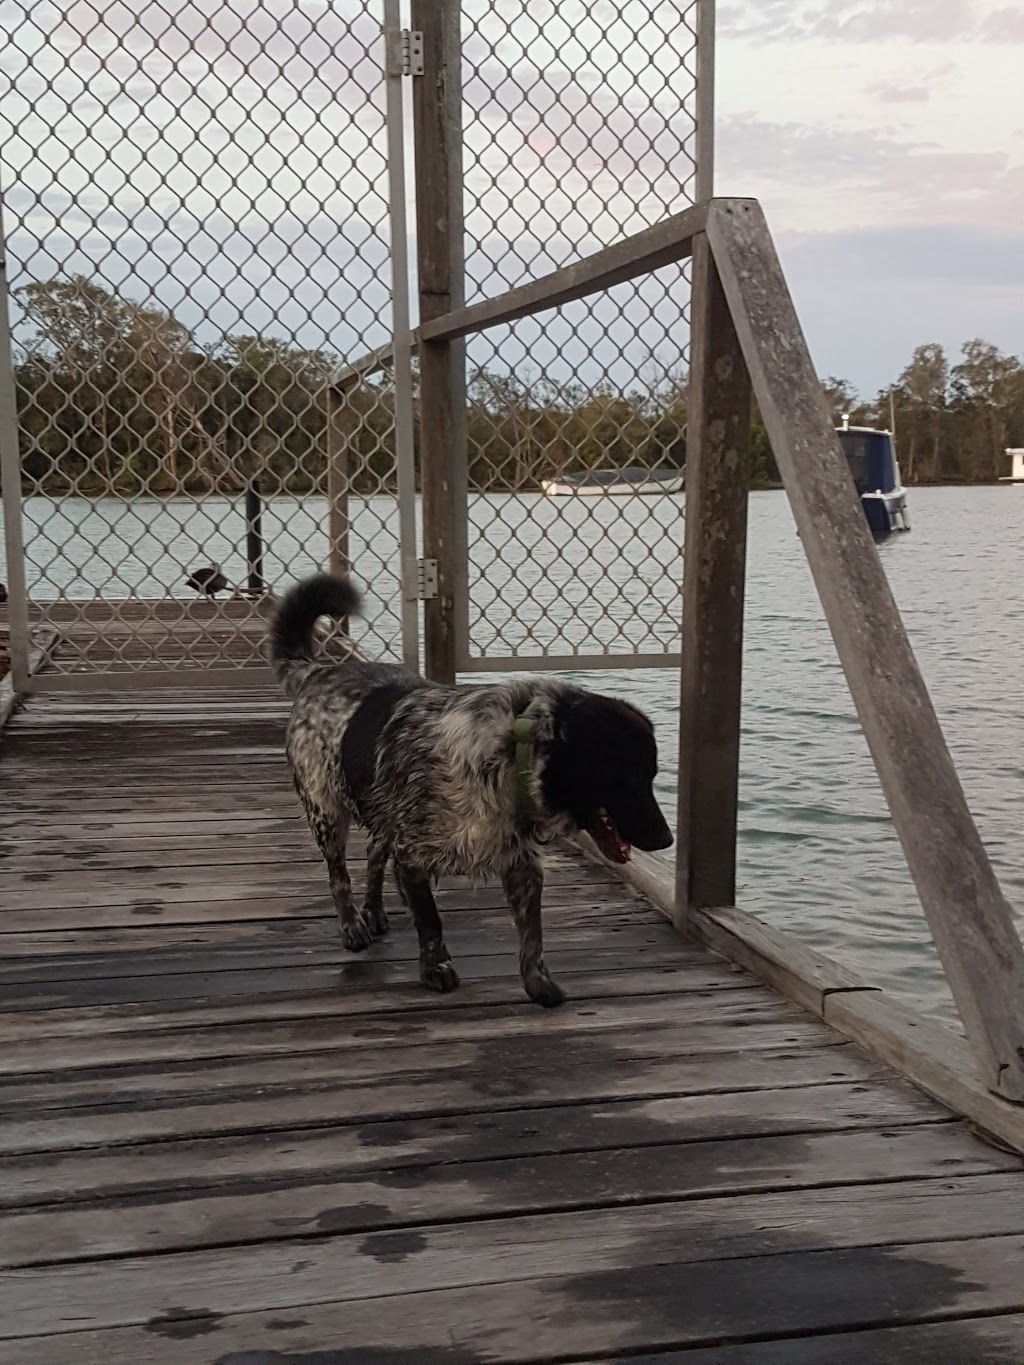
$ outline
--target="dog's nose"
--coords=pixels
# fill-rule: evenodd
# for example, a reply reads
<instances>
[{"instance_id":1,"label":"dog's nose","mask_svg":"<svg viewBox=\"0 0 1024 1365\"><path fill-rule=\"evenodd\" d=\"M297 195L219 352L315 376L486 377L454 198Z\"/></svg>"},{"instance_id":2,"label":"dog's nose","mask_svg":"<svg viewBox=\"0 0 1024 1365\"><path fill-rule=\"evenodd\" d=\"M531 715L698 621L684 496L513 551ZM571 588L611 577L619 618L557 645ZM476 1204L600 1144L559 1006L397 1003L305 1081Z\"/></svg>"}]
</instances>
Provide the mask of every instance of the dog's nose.
<instances>
[{"instance_id":1,"label":"dog's nose","mask_svg":"<svg viewBox=\"0 0 1024 1365\"><path fill-rule=\"evenodd\" d=\"M647 834L644 841L635 840L636 845L646 851L658 851L670 847L673 843L673 836L666 822L662 820L658 825L653 826Z\"/></svg>"}]
</instances>

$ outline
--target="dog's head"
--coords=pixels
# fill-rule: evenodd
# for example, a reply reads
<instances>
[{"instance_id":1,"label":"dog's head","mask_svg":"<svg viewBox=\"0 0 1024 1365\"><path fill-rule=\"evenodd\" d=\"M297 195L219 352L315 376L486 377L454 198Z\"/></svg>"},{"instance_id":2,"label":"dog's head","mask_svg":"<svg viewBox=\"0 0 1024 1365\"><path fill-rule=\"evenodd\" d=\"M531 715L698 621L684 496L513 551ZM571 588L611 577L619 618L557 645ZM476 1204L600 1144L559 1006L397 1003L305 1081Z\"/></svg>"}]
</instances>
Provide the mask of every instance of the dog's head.
<instances>
[{"instance_id":1,"label":"dog's head","mask_svg":"<svg viewBox=\"0 0 1024 1365\"><path fill-rule=\"evenodd\" d=\"M552 813L567 816L579 828L588 831L606 859L621 864L629 860L631 846L647 851L667 848L673 838L653 792L653 782L657 772L657 751L652 724L644 714L626 702L575 690L558 699L553 710L553 734L541 777L545 803Z\"/></svg>"}]
</instances>

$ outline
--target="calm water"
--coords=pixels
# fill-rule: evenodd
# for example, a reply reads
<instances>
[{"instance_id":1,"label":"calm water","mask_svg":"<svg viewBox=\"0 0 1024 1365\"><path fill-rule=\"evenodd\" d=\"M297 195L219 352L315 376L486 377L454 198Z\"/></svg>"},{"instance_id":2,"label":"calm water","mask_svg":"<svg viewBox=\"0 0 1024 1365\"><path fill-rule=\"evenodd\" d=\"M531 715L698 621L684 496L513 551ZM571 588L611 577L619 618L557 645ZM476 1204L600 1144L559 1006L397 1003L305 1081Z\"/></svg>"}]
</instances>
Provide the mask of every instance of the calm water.
<instances>
[{"instance_id":1,"label":"calm water","mask_svg":"<svg viewBox=\"0 0 1024 1365\"><path fill-rule=\"evenodd\" d=\"M869 979L949 1019L950 1003L782 493L762 493L751 498L740 836L740 905L862 970ZM1017 489L912 489L913 532L882 547L881 553L983 836L1012 903L1024 909L1024 585L1021 580L1024 493ZM473 631L478 647L499 655L559 639L589 650L612 646L620 630L648 651L671 646L680 600L674 553L682 525L679 499L576 500L488 497L474 502L471 535L475 609ZM38 596L49 597L56 586L73 595L185 594L180 568L218 560L235 582L243 575L238 550L245 537L236 504L206 498L199 503L31 501L26 509ZM368 644L377 649L397 643L397 527L393 504L376 498L354 507L353 545L364 544L356 569L370 585ZM673 671L657 669L567 675L643 704L657 724L662 758L661 797L673 809L679 688ZM324 559L323 501L276 501L266 512L267 577L278 586Z\"/></svg>"},{"instance_id":2,"label":"calm water","mask_svg":"<svg viewBox=\"0 0 1024 1365\"><path fill-rule=\"evenodd\" d=\"M741 771L739 904L824 951L861 968L870 981L952 1021L948 992L867 751L783 494L766 492L751 498ZM911 490L912 533L884 544L880 552L979 827L1011 904L1024 912L1024 580L1021 576L1024 494L1017 488ZM677 711L675 682L662 674L638 672L603 677L602 688L641 701L657 719L664 762L662 797L672 803Z\"/></svg>"}]
</instances>

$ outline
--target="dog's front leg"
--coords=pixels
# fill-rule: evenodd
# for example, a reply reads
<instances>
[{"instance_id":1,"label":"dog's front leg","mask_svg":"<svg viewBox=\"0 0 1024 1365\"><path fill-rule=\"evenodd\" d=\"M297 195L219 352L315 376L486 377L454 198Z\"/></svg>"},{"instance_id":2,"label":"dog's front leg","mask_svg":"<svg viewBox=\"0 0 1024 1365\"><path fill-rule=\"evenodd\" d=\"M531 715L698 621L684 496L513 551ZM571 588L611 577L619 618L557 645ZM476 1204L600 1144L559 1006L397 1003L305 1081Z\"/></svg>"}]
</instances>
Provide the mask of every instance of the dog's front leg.
<instances>
[{"instance_id":1,"label":"dog's front leg","mask_svg":"<svg viewBox=\"0 0 1024 1365\"><path fill-rule=\"evenodd\" d=\"M420 979L428 988L441 992L451 991L460 984L443 937L443 927L428 877L401 863L396 856L394 864L396 877L413 917L419 940Z\"/></svg>"},{"instance_id":2,"label":"dog's front leg","mask_svg":"<svg viewBox=\"0 0 1024 1365\"><path fill-rule=\"evenodd\" d=\"M532 1000L545 1007L559 1006L566 998L562 990L549 975L543 956L542 912L543 872L538 858L524 855L515 862L502 876L502 883L517 930L519 941L520 970L526 992Z\"/></svg>"}]
</instances>

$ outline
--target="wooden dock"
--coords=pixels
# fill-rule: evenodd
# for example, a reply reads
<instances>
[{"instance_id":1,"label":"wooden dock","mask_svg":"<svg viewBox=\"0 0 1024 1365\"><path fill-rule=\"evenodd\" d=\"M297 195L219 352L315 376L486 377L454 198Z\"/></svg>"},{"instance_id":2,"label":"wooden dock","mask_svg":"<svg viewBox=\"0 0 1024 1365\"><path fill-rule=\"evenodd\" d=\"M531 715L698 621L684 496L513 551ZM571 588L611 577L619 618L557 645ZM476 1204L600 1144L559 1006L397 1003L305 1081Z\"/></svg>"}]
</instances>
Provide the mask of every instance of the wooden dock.
<instances>
[{"instance_id":1,"label":"wooden dock","mask_svg":"<svg viewBox=\"0 0 1024 1365\"><path fill-rule=\"evenodd\" d=\"M468 1365L483 1362L620 1360L715 1365L1024 1363L1024 1182L1020 1157L971 1135L965 1124L796 1006L705 950L684 944L646 901L571 851L551 853L547 895L548 961L573 998L551 1014L526 1003L516 973L514 935L497 892L450 885L440 896L463 989L441 998L419 988L409 916L394 905L392 937L357 959L342 951L320 861L299 814L281 756L285 710L275 692L151 691L143 695L35 696L0 738L0 931L2 939L0 1178L0 1359L7 1365Z\"/></svg>"}]
</instances>

